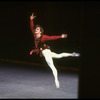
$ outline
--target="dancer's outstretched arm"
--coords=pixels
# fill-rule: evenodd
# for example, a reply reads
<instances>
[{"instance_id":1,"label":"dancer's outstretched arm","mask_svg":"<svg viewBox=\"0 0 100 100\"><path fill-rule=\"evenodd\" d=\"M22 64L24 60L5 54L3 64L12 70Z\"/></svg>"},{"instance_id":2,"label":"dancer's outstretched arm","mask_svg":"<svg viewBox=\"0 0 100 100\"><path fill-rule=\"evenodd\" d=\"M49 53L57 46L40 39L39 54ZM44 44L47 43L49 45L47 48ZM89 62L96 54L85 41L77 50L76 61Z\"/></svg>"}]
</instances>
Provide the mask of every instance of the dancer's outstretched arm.
<instances>
[{"instance_id":1,"label":"dancer's outstretched arm","mask_svg":"<svg viewBox=\"0 0 100 100\"><path fill-rule=\"evenodd\" d=\"M30 27L32 32L35 38L35 34L34 25L34 21L33 20L36 16L35 17L33 12L32 15L30 17Z\"/></svg>"},{"instance_id":2,"label":"dancer's outstretched arm","mask_svg":"<svg viewBox=\"0 0 100 100\"><path fill-rule=\"evenodd\" d=\"M30 17L30 27L32 32L35 38L35 35L34 24L33 20L36 16L35 17L33 12L32 15ZM34 51L35 50L31 50L30 53L31 56L32 54Z\"/></svg>"},{"instance_id":3,"label":"dancer's outstretched arm","mask_svg":"<svg viewBox=\"0 0 100 100\"><path fill-rule=\"evenodd\" d=\"M62 38L67 38L67 34L63 34L60 36L61 35L57 36L51 36L43 35L42 40L41 38L42 43L44 41L54 40Z\"/></svg>"}]
</instances>

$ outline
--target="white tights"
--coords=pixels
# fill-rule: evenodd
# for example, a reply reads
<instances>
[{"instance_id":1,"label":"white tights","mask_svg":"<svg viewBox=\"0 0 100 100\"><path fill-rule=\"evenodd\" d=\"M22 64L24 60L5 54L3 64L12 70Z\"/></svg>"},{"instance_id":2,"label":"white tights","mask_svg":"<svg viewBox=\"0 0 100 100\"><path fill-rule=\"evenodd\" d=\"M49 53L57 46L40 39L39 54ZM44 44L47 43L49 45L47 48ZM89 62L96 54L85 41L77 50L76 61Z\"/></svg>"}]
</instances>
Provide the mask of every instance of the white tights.
<instances>
[{"instance_id":1,"label":"white tights","mask_svg":"<svg viewBox=\"0 0 100 100\"><path fill-rule=\"evenodd\" d=\"M52 53L50 49L46 49L42 51L42 55L43 55L47 63L52 70L54 76L56 87L59 88L60 86L58 78L58 75L57 70L54 65L52 57L53 58L60 58L64 57L73 56L72 53L62 53L58 54L53 52Z\"/></svg>"}]
</instances>

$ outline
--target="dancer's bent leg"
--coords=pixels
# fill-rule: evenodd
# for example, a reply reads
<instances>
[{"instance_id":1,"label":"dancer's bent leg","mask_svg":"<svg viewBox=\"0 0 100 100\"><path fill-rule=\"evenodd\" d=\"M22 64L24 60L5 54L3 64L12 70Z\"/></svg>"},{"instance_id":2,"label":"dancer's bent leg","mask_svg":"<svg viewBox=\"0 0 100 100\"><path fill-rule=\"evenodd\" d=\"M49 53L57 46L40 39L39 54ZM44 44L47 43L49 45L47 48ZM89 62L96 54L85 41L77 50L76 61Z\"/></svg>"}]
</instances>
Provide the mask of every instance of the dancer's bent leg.
<instances>
[{"instance_id":1,"label":"dancer's bent leg","mask_svg":"<svg viewBox=\"0 0 100 100\"><path fill-rule=\"evenodd\" d=\"M59 88L60 86L58 79L58 75L57 70L54 65L53 60L51 55L51 51L48 49L46 49L42 51L42 53L47 63L52 70L54 76L56 87Z\"/></svg>"}]
</instances>

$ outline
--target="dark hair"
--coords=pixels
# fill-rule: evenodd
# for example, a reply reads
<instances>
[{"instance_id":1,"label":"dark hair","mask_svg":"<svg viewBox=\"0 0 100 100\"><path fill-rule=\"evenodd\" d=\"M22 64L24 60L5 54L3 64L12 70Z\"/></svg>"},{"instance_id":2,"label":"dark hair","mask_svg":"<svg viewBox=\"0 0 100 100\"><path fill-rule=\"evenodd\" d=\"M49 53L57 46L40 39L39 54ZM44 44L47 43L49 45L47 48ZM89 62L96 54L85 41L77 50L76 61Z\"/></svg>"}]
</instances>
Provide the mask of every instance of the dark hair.
<instances>
[{"instance_id":1,"label":"dark hair","mask_svg":"<svg viewBox=\"0 0 100 100\"><path fill-rule=\"evenodd\" d=\"M41 35L43 35L44 31L43 27L39 25L35 25L35 29L38 27L40 27Z\"/></svg>"}]
</instances>

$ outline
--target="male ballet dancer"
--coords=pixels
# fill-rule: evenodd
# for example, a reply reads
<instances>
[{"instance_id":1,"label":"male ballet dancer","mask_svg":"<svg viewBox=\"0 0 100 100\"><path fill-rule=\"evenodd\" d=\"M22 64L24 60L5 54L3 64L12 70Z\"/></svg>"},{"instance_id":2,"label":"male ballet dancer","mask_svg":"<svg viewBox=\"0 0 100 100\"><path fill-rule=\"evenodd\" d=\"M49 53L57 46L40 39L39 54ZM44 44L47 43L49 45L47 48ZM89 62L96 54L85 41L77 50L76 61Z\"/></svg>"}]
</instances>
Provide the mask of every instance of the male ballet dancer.
<instances>
[{"instance_id":1,"label":"male ballet dancer","mask_svg":"<svg viewBox=\"0 0 100 100\"><path fill-rule=\"evenodd\" d=\"M41 58L43 55L48 65L51 69L52 70L55 81L55 84L58 89L60 86L58 78L58 73L56 67L54 65L52 57L53 58L59 58L71 56L73 57L76 56L77 57L81 54L77 53L73 52L75 53L62 53L58 54L51 51L50 48L46 43L46 41L58 39L62 38L66 38L67 36L67 34L63 34L60 36L48 36L43 34L44 30L43 29L40 25L35 25L34 27L34 23L33 20L36 16L35 17L33 12L32 15L30 17L30 27L32 32L34 36L35 41L34 39L35 47L34 49L30 51L30 55L32 55L33 52L37 54L40 54Z\"/></svg>"}]
</instances>

